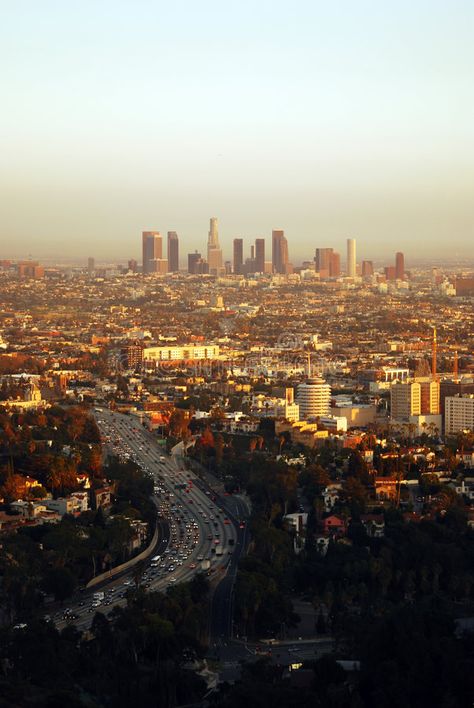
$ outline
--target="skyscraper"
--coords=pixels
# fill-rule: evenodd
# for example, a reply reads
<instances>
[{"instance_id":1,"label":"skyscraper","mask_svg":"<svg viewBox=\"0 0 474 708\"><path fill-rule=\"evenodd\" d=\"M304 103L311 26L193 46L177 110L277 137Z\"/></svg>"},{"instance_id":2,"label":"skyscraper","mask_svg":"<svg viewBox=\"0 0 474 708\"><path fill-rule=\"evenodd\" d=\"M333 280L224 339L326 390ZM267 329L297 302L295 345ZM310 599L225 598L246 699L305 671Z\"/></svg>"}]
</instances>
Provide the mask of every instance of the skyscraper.
<instances>
[{"instance_id":1,"label":"skyscraper","mask_svg":"<svg viewBox=\"0 0 474 708\"><path fill-rule=\"evenodd\" d=\"M395 263L396 279L400 280L404 279L405 272L404 261L404 255L401 251L396 253Z\"/></svg>"},{"instance_id":2,"label":"skyscraper","mask_svg":"<svg viewBox=\"0 0 474 708\"><path fill-rule=\"evenodd\" d=\"M347 238L347 262L346 275L349 277L356 277L356 240L352 238Z\"/></svg>"},{"instance_id":3,"label":"skyscraper","mask_svg":"<svg viewBox=\"0 0 474 708\"><path fill-rule=\"evenodd\" d=\"M202 260L201 255L202 254L196 251L193 253L188 254L188 273L193 274L198 274L198 265Z\"/></svg>"},{"instance_id":4,"label":"skyscraper","mask_svg":"<svg viewBox=\"0 0 474 708\"><path fill-rule=\"evenodd\" d=\"M289 265L288 248L288 243L283 230L272 230L272 263L274 272L282 274L286 273Z\"/></svg>"},{"instance_id":5,"label":"skyscraper","mask_svg":"<svg viewBox=\"0 0 474 708\"><path fill-rule=\"evenodd\" d=\"M218 222L217 217L210 217L210 228L208 236L208 247L219 248L218 231Z\"/></svg>"},{"instance_id":6,"label":"skyscraper","mask_svg":"<svg viewBox=\"0 0 474 708\"><path fill-rule=\"evenodd\" d=\"M188 254L188 273L193 274L205 274L209 273L208 262L201 258L201 254L196 251L194 253Z\"/></svg>"},{"instance_id":7,"label":"skyscraper","mask_svg":"<svg viewBox=\"0 0 474 708\"><path fill-rule=\"evenodd\" d=\"M156 260L162 259L162 238L160 232L150 231L142 232L142 250L143 274L147 274L156 272Z\"/></svg>"},{"instance_id":8,"label":"skyscraper","mask_svg":"<svg viewBox=\"0 0 474 708\"><path fill-rule=\"evenodd\" d=\"M255 241L255 269L257 273L265 273L265 239L261 238L257 238Z\"/></svg>"},{"instance_id":9,"label":"skyscraper","mask_svg":"<svg viewBox=\"0 0 474 708\"><path fill-rule=\"evenodd\" d=\"M315 268L316 272L327 271L329 272L330 267L331 257L333 253L333 248L316 248L315 257Z\"/></svg>"},{"instance_id":10,"label":"skyscraper","mask_svg":"<svg viewBox=\"0 0 474 708\"><path fill-rule=\"evenodd\" d=\"M331 255L329 266L329 276L339 278L341 270L340 263L340 254L334 251Z\"/></svg>"},{"instance_id":11,"label":"skyscraper","mask_svg":"<svg viewBox=\"0 0 474 708\"><path fill-rule=\"evenodd\" d=\"M233 241L233 270L234 274L242 274L243 266L243 238L235 238Z\"/></svg>"},{"instance_id":12,"label":"skyscraper","mask_svg":"<svg viewBox=\"0 0 474 708\"><path fill-rule=\"evenodd\" d=\"M167 235L167 246L168 264L168 268L169 272L175 272L179 271L179 241L177 233L174 231L169 231Z\"/></svg>"},{"instance_id":13,"label":"skyscraper","mask_svg":"<svg viewBox=\"0 0 474 708\"><path fill-rule=\"evenodd\" d=\"M336 277L340 277L340 254L333 251L333 248L316 248L314 261L315 265L315 271L320 274L320 278Z\"/></svg>"},{"instance_id":14,"label":"skyscraper","mask_svg":"<svg viewBox=\"0 0 474 708\"><path fill-rule=\"evenodd\" d=\"M89 257L88 260L88 266L87 264L88 273L89 277L92 277L94 273L95 269L95 260L93 257Z\"/></svg>"},{"instance_id":15,"label":"skyscraper","mask_svg":"<svg viewBox=\"0 0 474 708\"><path fill-rule=\"evenodd\" d=\"M216 275L220 274L222 270L222 251L219 245L217 219L215 216L210 219L210 228L208 236L208 257L209 273Z\"/></svg>"},{"instance_id":16,"label":"skyscraper","mask_svg":"<svg viewBox=\"0 0 474 708\"><path fill-rule=\"evenodd\" d=\"M362 262L362 266L361 273L362 277L369 277L373 276L374 272L373 263L372 261L364 260Z\"/></svg>"}]
</instances>

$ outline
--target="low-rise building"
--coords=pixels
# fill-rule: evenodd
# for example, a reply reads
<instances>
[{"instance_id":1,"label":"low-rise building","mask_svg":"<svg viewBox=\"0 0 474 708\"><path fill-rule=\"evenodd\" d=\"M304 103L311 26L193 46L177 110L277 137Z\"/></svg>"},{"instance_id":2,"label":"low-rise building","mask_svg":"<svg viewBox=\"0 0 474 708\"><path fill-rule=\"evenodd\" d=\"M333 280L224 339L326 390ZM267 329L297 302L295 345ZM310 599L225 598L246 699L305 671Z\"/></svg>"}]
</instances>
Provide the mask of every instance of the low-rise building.
<instances>
[{"instance_id":1,"label":"low-rise building","mask_svg":"<svg viewBox=\"0 0 474 708\"><path fill-rule=\"evenodd\" d=\"M181 346L148 347L143 350L143 359L144 363L149 362L176 361L189 361L201 359L215 359L219 358L219 345L207 344L200 345L188 344Z\"/></svg>"},{"instance_id":2,"label":"low-rise building","mask_svg":"<svg viewBox=\"0 0 474 708\"><path fill-rule=\"evenodd\" d=\"M336 536L345 536L347 529L347 524L345 519L339 516L335 515L331 515L323 519L323 527L325 535Z\"/></svg>"},{"instance_id":3,"label":"low-rise building","mask_svg":"<svg viewBox=\"0 0 474 708\"><path fill-rule=\"evenodd\" d=\"M86 491L71 492L71 499L76 500L76 510L82 513L89 509L89 493Z\"/></svg>"},{"instance_id":4,"label":"low-rise building","mask_svg":"<svg viewBox=\"0 0 474 708\"><path fill-rule=\"evenodd\" d=\"M72 496L70 497L61 497L57 499L50 499L45 501L46 508L53 511L57 512L61 517L67 514L72 514L77 513L80 507L80 502Z\"/></svg>"},{"instance_id":5,"label":"low-rise building","mask_svg":"<svg viewBox=\"0 0 474 708\"><path fill-rule=\"evenodd\" d=\"M360 520L368 536L372 538L380 538L384 536L385 528L385 524L384 517L381 513L380 515L374 514L368 514L366 515L361 515Z\"/></svg>"}]
</instances>

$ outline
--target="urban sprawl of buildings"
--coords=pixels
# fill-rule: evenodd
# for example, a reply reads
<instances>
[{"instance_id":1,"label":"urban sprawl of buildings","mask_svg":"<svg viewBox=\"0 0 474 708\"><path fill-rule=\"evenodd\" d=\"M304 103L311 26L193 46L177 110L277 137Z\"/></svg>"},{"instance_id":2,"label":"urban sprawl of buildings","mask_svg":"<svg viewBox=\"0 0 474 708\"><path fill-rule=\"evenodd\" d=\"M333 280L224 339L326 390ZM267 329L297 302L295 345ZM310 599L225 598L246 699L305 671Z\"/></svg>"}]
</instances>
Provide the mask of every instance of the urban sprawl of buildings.
<instances>
[{"instance_id":1,"label":"urban sprawl of buildings","mask_svg":"<svg viewBox=\"0 0 474 708\"><path fill-rule=\"evenodd\" d=\"M233 262L223 262L216 217L210 220L206 260L198 252L189 254L187 272L179 270L179 240L176 232L168 231L166 259L159 231L142 233L143 259L141 266L134 260L113 269L97 267L90 257L85 267L45 267L34 261L0 261L0 280L4 305L0 323L2 405L9 411L36 410L66 400L110 405L113 400L152 430L164 429L176 407L192 399L187 415L212 422L218 409L221 429L234 433L255 434L264 418L274 419L276 434L285 434L294 442L313 448L335 439L342 447L356 447L371 432L382 438L392 436L401 439L455 435L474 430L473 273L427 267L406 270L403 253L396 253L394 264L377 271L371 261L356 262L356 239L347 239L346 271L342 271L340 255L331 248L316 248L314 259L294 268L289 261L288 242L282 230L272 231L271 261L266 260L265 239L258 239L245 260L242 239L233 240ZM43 502L49 513L84 507L85 501L76 497L69 500ZM474 452L462 450L463 460L474 458Z\"/></svg>"},{"instance_id":2,"label":"urban sprawl of buildings","mask_svg":"<svg viewBox=\"0 0 474 708\"><path fill-rule=\"evenodd\" d=\"M99 524L105 543L93 551L93 565L70 564L80 583L92 583L146 553L158 537L149 497L138 494L130 512L129 484L142 484L133 469L126 481L114 469L112 450L126 466L135 454L147 476L148 444L164 451L182 447L181 476L173 489L185 499L199 479L184 470L212 470L223 490L237 491L238 514L252 520L247 500L258 493L245 474L267 474L268 494L278 494L261 529L271 527L273 510L279 508L275 533L291 534L291 564L304 569L305 553L315 552L330 565L335 558L330 549L339 544L358 553L357 527L363 527L365 551L371 557L367 539L384 539L392 511L405 528L424 522L442 522L452 505L462 510L466 530L474 528L474 270L425 265L407 268L403 253L396 253L393 265L377 268L371 260L357 261L356 239L348 239L345 265L331 247L316 247L314 259L297 266L290 264L288 242L282 230L272 232L271 260L266 260L265 239L258 239L245 259L242 238L233 240L233 262L223 261L216 218L211 218L206 259L198 252L189 254L187 270L180 270L178 233L168 232L166 259L159 232L142 232L143 260L109 267L90 259L82 265L44 265L31 261L0 261L0 440L1 444L0 533L12 544L17 533L35 527L67 529L74 519L80 543L88 544ZM155 510L170 526L176 564L150 566L164 589L178 579L170 573L198 573L202 567L217 587L223 553L229 553L236 568L249 543L244 519L223 520L233 546L220 545L225 536L199 531L200 508L185 516L158 474L154 485ZM75 620L88 628L91 619L83 618L80 601L71 614L54 616L58 626ZM155 455L152 462L162 471L175 469L170 461ZM223 595L225 627L233 627L229 600ZM179 548L180 524L184 518L189 547ZM319 623L331 623L325 602L319 601ZM48 578L50 552L40 553ZM212 545L207 556L199 550L204 542ZM176 571L192 553L192 563ZM240 632L248 634L240 613ZM95 597L90 612L101 604Z\"/></svg>"},{"instance_id":3,"label":"urban sprawl of buildings","mask_svg":"<svg viewBox=\"0 0 474 708\"><path fill-rule=\"evenodd\" d=\"M78 396L80 400L105 399L115 393L117 369L125 377L135 413L153 423L150 403L171 406L181 398L208 390L222 409L230 427L255 426L262 416L292 424L292 433L312 443L332 433L351 439L359 429L375 426L395 432L453 434L473 427L474 391L472 348L472 304L474 281L472 272L450 272L441 268L405 269L404 253L396 253L394 264L376 270L372 261L357 262L355 238L347 239L346 268L342 271L340 254L328 247L316 247L314 259L294 268L289 261L288 241L281 229L272 231L271 261L266 260L265 239L257 238L245 260L242 238L233 239L233 261L223 261L216 217L210 219L206 260L197 252L188 254L188 272L179 270L179 238L175 230L167 233L167 258L163 257L163 239L158 231L142 232L142 265L132 258L125 267L101 268L89 257L86 267L45 267L34 261L0 261L0 274L5 307L0 324L3 358L36 357L49 363L46 369L34 376L18 367L21 395L5 402L11 409L43 405L53 395ZM86 364L107 357L100 377ZM239 395L240 410L228 410L229 398ZM150 374L157 377L152 390L146 389Z\"/></svg>"}]
</instances>

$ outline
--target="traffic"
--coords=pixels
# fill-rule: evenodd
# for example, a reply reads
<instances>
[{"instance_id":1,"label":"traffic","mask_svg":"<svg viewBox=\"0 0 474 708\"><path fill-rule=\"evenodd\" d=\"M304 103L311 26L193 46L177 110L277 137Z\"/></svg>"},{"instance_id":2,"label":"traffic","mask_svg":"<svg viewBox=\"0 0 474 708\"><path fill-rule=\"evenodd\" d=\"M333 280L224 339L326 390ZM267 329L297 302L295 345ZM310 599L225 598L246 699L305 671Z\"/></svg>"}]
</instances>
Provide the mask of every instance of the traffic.
<instances>
[{"instance_id":1,"label":"traffic","mask_svg":"<svg viewBox=\"0 0 474 708\"><path fill-rule=\"evenodd\" d=\"M131 460L153 479L154 498L161 530L159 541L148 558L140 563L141 571L138 578L134 565L122 574L100 583L100 590L92 588L84 591L71 601L71 607L51 618L57 624L74 623L81 628L88 628L95 612L100 611L106 614L116 605L126 604L126 592L134 586L140 586L146 590L163 592L176 583L189 581L196 573L203 572L211 578L219 579L223 577L238 536L238 525L220 505L215 495L203 485L193 472L184 469L182 458L179 454L165 455L152 435L144 429L134 417L112 412L104 409L96 409L95 416L100 430L103 446L108 455L115 456L122 461Z\"/></svg>"}]
</instances>

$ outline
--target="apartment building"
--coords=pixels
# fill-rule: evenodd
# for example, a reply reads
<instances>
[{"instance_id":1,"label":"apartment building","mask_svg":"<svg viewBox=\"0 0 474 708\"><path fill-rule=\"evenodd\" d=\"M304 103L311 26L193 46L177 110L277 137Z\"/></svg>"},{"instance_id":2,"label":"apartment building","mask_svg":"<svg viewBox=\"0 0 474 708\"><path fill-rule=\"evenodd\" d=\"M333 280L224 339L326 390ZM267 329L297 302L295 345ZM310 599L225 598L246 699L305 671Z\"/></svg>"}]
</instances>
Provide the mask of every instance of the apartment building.
<instances>
[{"instance_id":1,"label":"apartment building","mask_svg":"<svg viewBox=\"0 0 474 708\"><path fill-rule=\"evenodd\" d=\"M151 347L144 349L143 356L144 361L173 361L203 359L217 359L219 356L219 346L207 344L205 345L198 345L188 344L190 345L177 346Z\"/></svg>"},{"instance_id":2,"label":"apartment building","mask_svg":"<svg viewBox=\"0 0 474 708\"><path fill-rule=\"evenodd\" d=\"M465 395L449 396L445 398L445 434L453 434L467 430L474 431L474 394L463 394Z\"/></svg>"}]
</instances>

